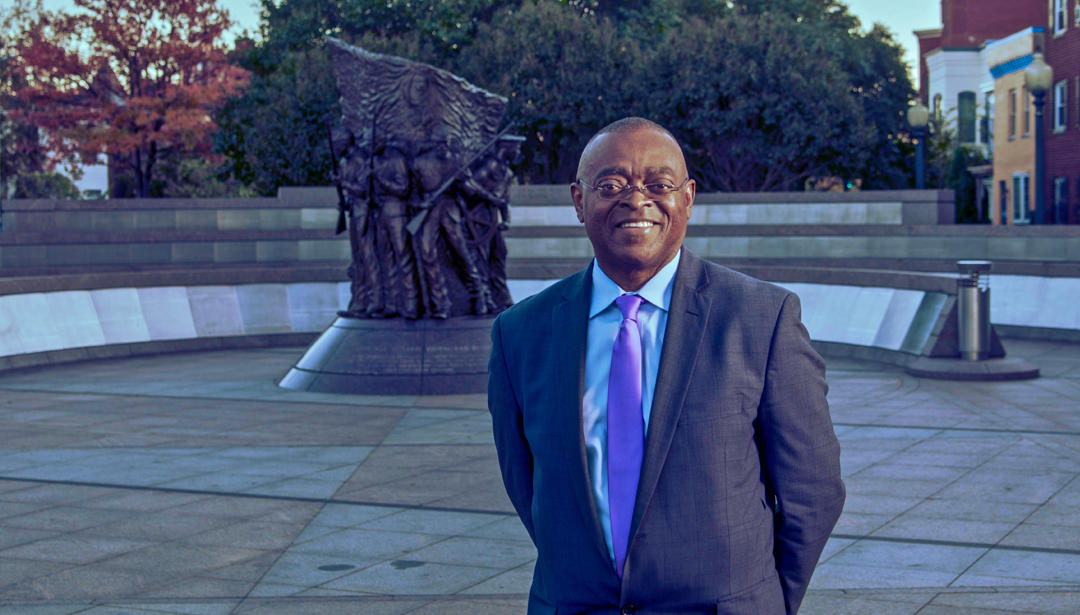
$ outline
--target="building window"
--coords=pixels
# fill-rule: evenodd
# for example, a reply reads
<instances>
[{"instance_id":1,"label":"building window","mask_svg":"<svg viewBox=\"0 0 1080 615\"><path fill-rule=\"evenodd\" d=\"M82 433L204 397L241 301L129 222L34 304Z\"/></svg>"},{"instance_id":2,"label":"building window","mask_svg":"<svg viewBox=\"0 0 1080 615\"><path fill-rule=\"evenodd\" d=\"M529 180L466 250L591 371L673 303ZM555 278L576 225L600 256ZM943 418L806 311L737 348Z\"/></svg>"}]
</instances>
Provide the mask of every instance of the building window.
<instances>
[{"instance_id":1,"label":"building window","mask_svg":"<svg viewBox=\"0 0 1080 615\"><path fill-rule=\"evenodd\" d=\"M1080 26L1080 0L1076 0L1074 11L1074 24Z\"/></svg>"},{"instance_id":2,"label":"building window","mask_svg":"<svg viewBox=\"0 0 1080 615\"><path fill-rule=\"evenodd\" d=\"M1073 210L1067 218L1067 223L1080 224L1080 174L1074 178L1075 192L1075 197L1073 201L1074 204L1071 210Z\"/></svg>"},{"instance_id":3,"label":"building window","mask_svg":"<svg viewBox=\"0 0 1080 615\"><path fill-rule=\"evenodd\" d=\"M1013 224L1028 224L1030 221L1028 210L1030 181L1027 173L1022 174L1018 173L1013 175L1012 197L1013 207Z\"/></svg>"},{"instance_id":4,"label":"building window","mask_svg":"<svg viewBox=\"0 0 1080 615\"><path fill-rule=\"evenodd\" d=\"M943 122L943 112L942 107L943 97L941 93L934 94L930 120L936 128L936 130L940 130Z\"/></svg>"},{"instance_id":5,"label":"building window","mask_svg":"<svg viewBox=\"0 0 1080 615\"><path fill-rule=\"evenodd\" d=\"M995 107L994 104L994 92L986 92L984 100L984 113L980 123L981 132L980 139L981 143L986 144L991 154L993 150L994 118ZM1080 78L1077 82L1080 83Z\"/></svg>"},{"instance_id":6,"label":"building window","mask_svg":"<svg viewBox=\"0 0 1080 615\"><path fill-rule=\"evenodd\" d=\"M960 143L974 143L976 135L976 94L972 91L963 91L958 94L958 138Z\"/></svg>"},{"instance_id":7,"label":"building window","mask_svg":"<svg viewBox=\"0 0 1080 615\"><path fill-rule=\"evenodd\" d=\"M1021 102L1023 109L1023 136L1026 137L1030 135L1030 95L1025 85L1022 89Z\"/></svg>"},{"instance_id":8,"label":"building window","mask_svg":"<svg viewBox=\"0 0 1080 615\"><path fill-rule=\"evenodd\" d=\"M1066 0L1052 0L1053 4L1053 12L1052 16L1053 24L1053 30L1056 35L1064 33L1067 27L1067 4Z\"/></svg>"},{"instance_id":9,"label":"building window","mask_svg":"<svg viewBox=\"0 0 1080 615\"><path fill-rule=\"evenodd\" d=\"M1016 137L1016 130L1017 126L1016 122L1017 116L1017 94L1015 89L1009 89L1009 105L1008 109L1009 113L1008 126L1008 138L1011 140Z\"/></svg>"},{"instance_id":10,"label":"building window","mask_svg":"<svg viewBox=\"0 0 1080 615\"><path fill-rule=\"evenodd\" d=\"M1004 225L1008 223L1008 217L1007 213L1008 207L1008 189L1006 180L1003 179L999 181L998 197L1000 206L999 207L998 223Z\"/></svg>"},{"instance_id":11,"label":"building window","mask_svg":"<svg viewBox=\"0 0 1080 615\"><path fill-rule=\"evenodd\" d=\"M1067 125L1067 81L1061 81L1054 85L1054 121L1053 128L1055 132L1059 132L1064 131Z\"/></svg>"},{"instance_id":12,"label":"building window","mask_svg":"<svg viewBox=\"0 0 1080 615\"><path fill-rule=\"evenodd\" d=\"M1068 179L1064 177L1060 177L1053 180L1053 210L1052 214L1054 223L1061 224L1067 223L1068 201Z\"/></svg>"}]
</instances>

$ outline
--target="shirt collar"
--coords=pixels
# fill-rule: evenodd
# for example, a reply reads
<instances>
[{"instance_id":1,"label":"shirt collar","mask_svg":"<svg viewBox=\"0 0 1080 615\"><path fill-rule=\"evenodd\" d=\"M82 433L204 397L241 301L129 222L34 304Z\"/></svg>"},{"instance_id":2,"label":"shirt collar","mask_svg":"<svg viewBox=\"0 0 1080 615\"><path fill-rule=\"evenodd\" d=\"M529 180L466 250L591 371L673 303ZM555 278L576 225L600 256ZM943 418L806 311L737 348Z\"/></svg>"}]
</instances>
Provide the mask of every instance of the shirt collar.
<instances>
[{"instance_id":1,"label":"shirt collar","mask_svg":"<svg viewBox=\"0 0 1080 615\"><path fill-rule=\"evenodd\" d=\"M645 285L634 293L639 295L650 304L663 310L668 311L672 294L673 282L681 256L681 248L674 258L651 278ZM617 297L627 292L622 289L604 273L594 257L592 272L592 289L589 318L593 317L605 309L614 302Z\"/></svg>"}]
</instances>

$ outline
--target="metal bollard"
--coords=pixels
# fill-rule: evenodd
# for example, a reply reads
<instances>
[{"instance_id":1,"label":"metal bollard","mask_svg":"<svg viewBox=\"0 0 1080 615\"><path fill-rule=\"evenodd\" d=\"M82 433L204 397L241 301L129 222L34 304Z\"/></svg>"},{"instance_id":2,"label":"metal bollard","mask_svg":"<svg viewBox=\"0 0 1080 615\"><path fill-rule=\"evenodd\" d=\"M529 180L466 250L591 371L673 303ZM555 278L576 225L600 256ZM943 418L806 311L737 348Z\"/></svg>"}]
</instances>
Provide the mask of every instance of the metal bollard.
<instances>
[{"instance_id":1,"label":"metal bollard","mask_svg":"<svg viewBox=\"0 0 1080 615\"><path fill-rule=\"evenodd\" d=\"M989 309L990 301L990 292L987 275L993 264L989 261L957 261L959 272L967 276L957 280L958 343L962 360L984 360L989 357L990 349L991 330Z\"/></svg>"}]
</instances>

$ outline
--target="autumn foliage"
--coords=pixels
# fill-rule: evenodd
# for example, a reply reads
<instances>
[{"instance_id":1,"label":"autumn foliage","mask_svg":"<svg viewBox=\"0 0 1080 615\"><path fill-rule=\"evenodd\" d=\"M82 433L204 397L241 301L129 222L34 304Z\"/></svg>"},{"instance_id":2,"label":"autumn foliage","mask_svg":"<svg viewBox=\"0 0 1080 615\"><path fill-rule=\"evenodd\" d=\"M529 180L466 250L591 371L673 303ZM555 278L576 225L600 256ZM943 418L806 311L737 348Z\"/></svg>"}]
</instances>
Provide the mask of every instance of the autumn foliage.
<instances>
[{"instance_id":1,"label":"autumn foliage","mask_svg":"<svg viewBox=\"0 0 1080 615\"><path fill-rule=\"evenodd\" d=\"M244 87L248 73L227 61L222 37L230 22L215 0L72 0L79 10L68 13L43 12L25 28L16 45L16 61L28 84L17 92L24 105L21 119L40 128L55 162L62 160L75 164L101 154L108 155L111 165L125 165L134 176L137 196L149 196L155 164L174 151L209 154L211 137L216 130L211 112Z\"/></svg>"}]
</instances>

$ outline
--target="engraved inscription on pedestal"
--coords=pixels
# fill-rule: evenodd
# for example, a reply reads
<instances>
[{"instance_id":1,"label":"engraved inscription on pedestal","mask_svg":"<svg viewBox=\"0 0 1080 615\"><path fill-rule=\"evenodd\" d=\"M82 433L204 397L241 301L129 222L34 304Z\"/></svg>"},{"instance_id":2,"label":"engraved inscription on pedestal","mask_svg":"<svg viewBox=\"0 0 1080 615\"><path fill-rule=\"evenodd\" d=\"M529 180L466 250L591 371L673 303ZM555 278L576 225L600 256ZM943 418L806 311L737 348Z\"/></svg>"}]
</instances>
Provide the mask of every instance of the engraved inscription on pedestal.
<instances>
[{"instance_id":1,"label":"engraved inscription on pedestal","mask_svg":"<svg viewBox=\"0 0 1080 615\"><path fill-rule=\"evenodd\" d=\"M359 394L442 394L483 392L487 379L487 359L491 351L490 334L492 318L455 318L444 321L432 320L374 320L340 317L307 351L279 384L285 388L314 391Z\"/></svg>"}]
</instances>

